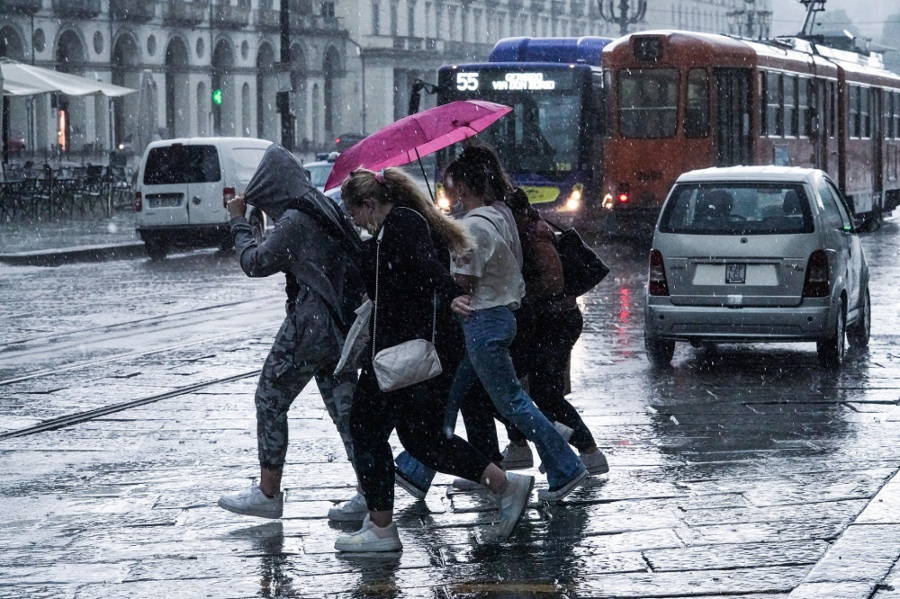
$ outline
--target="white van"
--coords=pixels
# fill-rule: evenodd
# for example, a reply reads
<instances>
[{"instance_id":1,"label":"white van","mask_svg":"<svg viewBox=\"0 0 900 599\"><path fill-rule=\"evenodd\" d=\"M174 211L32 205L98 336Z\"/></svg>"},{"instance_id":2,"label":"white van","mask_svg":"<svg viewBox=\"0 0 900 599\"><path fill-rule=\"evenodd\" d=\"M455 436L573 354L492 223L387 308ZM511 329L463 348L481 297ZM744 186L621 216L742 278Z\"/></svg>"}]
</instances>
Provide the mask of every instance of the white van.
<instances>
[{"instance_id":1,"label":"white van","mask_svg":"<svg viewBox=\"0 0 900 599\"><path fill-rule=\"evenodd\" d=\"M227 137L183 138L152 142L147 148L141 161L135 195L136 228L151 259L163 259L172 246L193 248L215 246L227 248L231 242L225 200L244 192L271 141L249 138ZM265 217L261 211L249 206L247 217L259 241L265 229Z\"/></svg>"}]
</instances>

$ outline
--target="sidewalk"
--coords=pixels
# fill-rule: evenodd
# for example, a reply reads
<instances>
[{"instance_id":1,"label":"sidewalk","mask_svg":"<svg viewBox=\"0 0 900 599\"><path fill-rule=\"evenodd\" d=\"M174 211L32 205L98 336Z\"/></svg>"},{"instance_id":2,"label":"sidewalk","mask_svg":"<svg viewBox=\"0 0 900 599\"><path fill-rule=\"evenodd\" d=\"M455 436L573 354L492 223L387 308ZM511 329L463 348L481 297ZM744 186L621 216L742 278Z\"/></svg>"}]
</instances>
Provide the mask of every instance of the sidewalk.
<instances>
[{"instance_id":1,"label":"sidewalk","mask_svg":"<svg viewBox=\"0 0 900 599\"><path fill-rule=\"evenodd\" d=\"M0 263L15 265L53 266L69 262L79 262L132 257L144 255L144 246L134 229L134 213L121 211L110 218L95 217L78 220L67 219L54 222L20 222L0 223Z\"/></svg>"}]
</instances>

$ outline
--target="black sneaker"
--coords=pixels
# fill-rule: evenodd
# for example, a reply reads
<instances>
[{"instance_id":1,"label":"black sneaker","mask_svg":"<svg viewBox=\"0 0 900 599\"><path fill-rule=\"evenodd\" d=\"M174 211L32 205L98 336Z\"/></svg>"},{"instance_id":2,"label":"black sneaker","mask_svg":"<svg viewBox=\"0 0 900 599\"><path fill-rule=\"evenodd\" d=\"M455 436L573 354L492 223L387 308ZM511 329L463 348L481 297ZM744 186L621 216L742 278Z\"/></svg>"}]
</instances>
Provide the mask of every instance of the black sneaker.
<instances>
[{"instance_id":1,"label":"black sneaker","mask_svg":"<svg viewBox=\"0 0 900 599\"><path fill-rule=\"evenodd\" d=\"M543 490L539 490L538 495L538 500L546 502L555 502L562 499L573 491L588 475L588 471L585 468L569 481L563 485L554 489Z\"/></svg>"}]
</instances>

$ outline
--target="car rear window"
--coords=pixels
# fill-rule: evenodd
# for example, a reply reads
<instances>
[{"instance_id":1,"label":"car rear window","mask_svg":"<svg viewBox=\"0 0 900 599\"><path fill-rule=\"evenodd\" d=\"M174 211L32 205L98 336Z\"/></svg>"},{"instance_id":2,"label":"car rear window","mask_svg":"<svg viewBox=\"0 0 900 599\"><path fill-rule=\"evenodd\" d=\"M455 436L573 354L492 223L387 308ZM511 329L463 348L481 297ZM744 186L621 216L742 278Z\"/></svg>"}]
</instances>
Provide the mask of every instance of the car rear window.
<instances>
[{"instance_id":1,"label":"car rear window","mask_svg":"<svg viewBox=\"0 0 900 599\"><path fill-rule=\"evenodd\" d=\"M209 145L173 145L154 148L149 151L144 171L144 184L153 185L216 182L220 180L221 176L218 154L215 146Z\"/></svg>"},{"instance_id":2,"label":"car rear window","mask_svg":"<svg viewBox=\"0 0 900 599\"><path fill-rule=\"evenodd\" d=\"M332 164L311 165L305 165L305 167L309 173L311 183L318 188L323 188L325 185L334 165Z\"/></svg>"},{"instance_id":3,"label":"car rear window","mask_svg":"<svg viewBox=\"0 0 900 599\"><path fill-rule=\"evenodd\" d=\"M676 186L665 205L660 223L660 231L666 233L721 235L766 235L812 233L814 229L809 200L802 184L765 184L757 183L719 184L684 184Z\"/></svg>"}]
</instances>

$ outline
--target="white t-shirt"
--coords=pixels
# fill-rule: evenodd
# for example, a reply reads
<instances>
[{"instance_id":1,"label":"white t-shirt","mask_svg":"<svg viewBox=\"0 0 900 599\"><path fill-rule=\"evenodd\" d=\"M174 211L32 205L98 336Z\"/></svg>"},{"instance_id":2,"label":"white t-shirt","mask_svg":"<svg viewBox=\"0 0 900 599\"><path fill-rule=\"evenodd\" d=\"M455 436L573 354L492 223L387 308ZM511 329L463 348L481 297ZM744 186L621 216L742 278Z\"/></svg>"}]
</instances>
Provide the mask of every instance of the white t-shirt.
<instances>
[{"instance_id":1,"label":"white t-shirt","mask_svg":"<svg viewBox=\"0 0 900 599\"><path fill-rule=\"evenodd\" d=\"M512 248L520 248L517 230L507 222L501 211L492 206L485 206L474 209L466 214L462 221L476 241L476 246L473 251L465 255L455 256L451 268L452 273L478 277L478 282L471 296L470 309L479 310L502 306L506 306L514 310L518 308L525 291L525 284L521 274L521 258L517 258Z\"/></svg>"}]
</instances>

